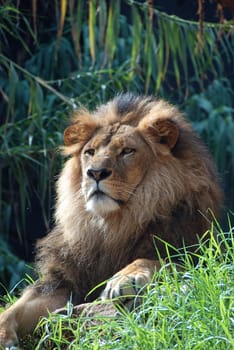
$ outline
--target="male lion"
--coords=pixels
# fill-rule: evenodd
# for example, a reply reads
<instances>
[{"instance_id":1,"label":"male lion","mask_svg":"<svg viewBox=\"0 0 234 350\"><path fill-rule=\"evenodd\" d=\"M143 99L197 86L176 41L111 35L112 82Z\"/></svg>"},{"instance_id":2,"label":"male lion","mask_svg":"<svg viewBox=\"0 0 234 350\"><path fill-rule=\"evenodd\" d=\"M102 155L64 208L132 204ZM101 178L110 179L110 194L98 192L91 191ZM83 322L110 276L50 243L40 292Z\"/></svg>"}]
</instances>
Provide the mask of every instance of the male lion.
<instances>
[{"instance_id":1,"label":"male lion","mask_svg":"<svg viewBox=\"0 0 234 350\"><path fill-rule=\"evenodd\" d=\"M157 260L156 246L162 258L166 256L166 250L162 240L166 241L175 247L194 246L197 242L197 234L203 234L210 226L210 219L208 209L217 216L220 208L222 197L215 168L206 149L189 124L176 108L163 101L150 97L122 94L106 104L101 106L91 114L85 109L75 113L72 123L64 132L64 154L70 156L59 178L57 187L56 226L48 236L39 241L37 248L37 268L40 278L34 285L27 288L20 299L12 306L0 315L0 344L7 346L17 343L18 337L32 331L41 316L64 306L71 296L75 305L96 299L101 293L99 288L89 295L89 291L101 282L109 279L101 294L103 299L111 299L126 293L134 293L136 285L143 286L150 281L153 274L160 266ZM155 241L155 235L162 239Z\"/></svg>"}]
</instances>

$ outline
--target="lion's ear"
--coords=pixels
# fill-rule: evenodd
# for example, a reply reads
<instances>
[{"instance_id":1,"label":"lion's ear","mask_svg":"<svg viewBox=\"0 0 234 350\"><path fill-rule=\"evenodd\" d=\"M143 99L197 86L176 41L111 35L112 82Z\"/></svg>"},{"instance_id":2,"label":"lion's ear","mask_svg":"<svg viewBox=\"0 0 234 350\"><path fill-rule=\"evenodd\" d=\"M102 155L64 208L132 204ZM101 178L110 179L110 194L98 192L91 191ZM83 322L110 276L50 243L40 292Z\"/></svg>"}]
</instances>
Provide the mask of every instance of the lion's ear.
<instances>
[{"instance_id":1,"label":"lion's ear","mask_svg":"<svg viewBox=\"0 0 234 350\"><path fill-rule=\"evenodd\" d=\"M157 143L165 145L170 149L172 150L175 146L179 137L179 129L177 125L173 120L169 119L144 120L144 118L140 123L138 127L139 130L143 133L146 140L150 141L150 143Z\"/></svg>"},{"instance_id":2,"label":"lion's ear","mask_svg":"<svg viewBox=\"0 0 234 350\"><path fill-rule=\"evenodd\" d=\"M77 144L83 145L85 143L90 139L97 127L97 125L90 115L76 115L73 119L74 123L65 129L64 134L64 142L65 146L71 146Z\"/></svg>"}]
</instances>

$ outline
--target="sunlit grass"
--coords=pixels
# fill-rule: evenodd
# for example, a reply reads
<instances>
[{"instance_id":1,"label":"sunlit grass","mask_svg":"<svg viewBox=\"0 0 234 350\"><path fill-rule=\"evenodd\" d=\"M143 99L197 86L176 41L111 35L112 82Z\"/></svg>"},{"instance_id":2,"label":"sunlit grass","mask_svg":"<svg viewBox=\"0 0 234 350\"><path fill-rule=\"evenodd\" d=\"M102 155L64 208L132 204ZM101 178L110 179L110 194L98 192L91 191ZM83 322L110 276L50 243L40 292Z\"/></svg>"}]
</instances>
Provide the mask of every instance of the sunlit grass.
<instances>
[{"instance_id":1,"label":"sunlit grass","mask_svg":"<svg viewBox=\"0 0 234 350\"><path fill-rule=\"evenodd\" d=\"M178 271L174 265L170 263L170 270L166 264L150 284L144 294L140 296L142 303L133 311L119 310L117 317L94 317L90 319L84 316L77 317L71 316L71 308L67 310L67 315L50 315L47 319L43 319L33 336L27 337L22 343L23 349L120 349L156 349L160 350L167 349L195 350L234 349L234 240L230 227L230 232L226 233L221 232L218 236L218 244L212 232L208 247L201 243L198 264L193 266L187 252L183 259L184 271Z\"/></svg>"}]
</instances>

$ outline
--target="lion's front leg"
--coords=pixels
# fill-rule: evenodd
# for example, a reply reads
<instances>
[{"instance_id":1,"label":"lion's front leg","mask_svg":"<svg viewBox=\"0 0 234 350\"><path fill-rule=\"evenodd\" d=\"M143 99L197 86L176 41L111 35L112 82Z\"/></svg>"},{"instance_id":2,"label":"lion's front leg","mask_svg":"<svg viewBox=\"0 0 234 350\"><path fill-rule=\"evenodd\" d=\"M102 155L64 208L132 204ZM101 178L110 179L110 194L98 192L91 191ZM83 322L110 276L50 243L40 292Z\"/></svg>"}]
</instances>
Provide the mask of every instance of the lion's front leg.
<instances>
[{"instance_id":1,"label":"lion's front leg","mask_svg":"<svg viewBox=\"0 0 234 350\"><path fill-rule=\"evenodd\" d=\"M155 271L160 269L161 266L159 261L146 259L137 259L132 263L128 265L117 273L108 281L106 286L101 296L102 300L119 298L123 301L133 298L133 296L138 294L138 292L150 282L152 278Z\"/></svg>"},{"instance_id":2,"label":"lion's front leg","mask_svg":"<svg viewBox=\"0 0 234 350\"><path fill-rule=\"evenodd\" d=\"M68 297L68 291L64 289L60 289L55 291L52 295L45 295L37 291L33 286L26 289L22 296L18 300L18 301L3 312L0 316L0 346L10 347L18 344L18 337L22 336L33 331L41 316L42 317L48 315L48 311L53 311L56 309L65 305Z\"/></svg>"}]
</instances>

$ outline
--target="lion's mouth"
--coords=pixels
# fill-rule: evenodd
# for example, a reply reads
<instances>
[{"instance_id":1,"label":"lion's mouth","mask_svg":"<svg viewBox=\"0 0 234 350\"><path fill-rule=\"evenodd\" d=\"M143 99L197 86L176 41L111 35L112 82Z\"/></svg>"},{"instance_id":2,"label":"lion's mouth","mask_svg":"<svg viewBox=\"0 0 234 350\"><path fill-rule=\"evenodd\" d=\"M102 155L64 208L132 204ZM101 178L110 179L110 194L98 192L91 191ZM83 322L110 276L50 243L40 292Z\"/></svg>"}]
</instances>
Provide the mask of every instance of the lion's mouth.
<instances>
[{"instance_id":1,"label":"lion's mouth","mask_svg":"<svg viewBox=\"0 0 234 350\"><path fill-rule=\"evenodd\" d=\"M95 214L103 217L120 209L120 206L124 203L120 200L117 200L105 192L97 186L96 186L92 188L91 188L88 193L86 197L86 210L87 210Z\"/></svg>"},{"instance_id":2,"label":"lion's mouth","mask_svg":"<svg viewBox=\"0 0 234 350\"><path fill-rule=\"evenodd\" d=\"M117 199L114 198L108 194L98 188L94 190L89 194L88 199L88 201L92 199L94 199L98 201L99 200L104 200L106 197L109 198L115 202L120 206L124 204L124 201Z\"/></svg>"},{"instance_id":3,"label":"lion's mouth","mask_svg":"<svg viewBox=\"0 0 234 350\"><path fill-rule=\"evenodd\" d=\"M109 196L105 193L102 191L98 189L94 191L90 194L90 195L88 199L90 199L94 197L97 199L102 199L104 195L105 196L111 197Z\"/></svg>"}]
</instances>

